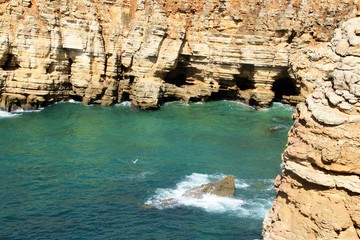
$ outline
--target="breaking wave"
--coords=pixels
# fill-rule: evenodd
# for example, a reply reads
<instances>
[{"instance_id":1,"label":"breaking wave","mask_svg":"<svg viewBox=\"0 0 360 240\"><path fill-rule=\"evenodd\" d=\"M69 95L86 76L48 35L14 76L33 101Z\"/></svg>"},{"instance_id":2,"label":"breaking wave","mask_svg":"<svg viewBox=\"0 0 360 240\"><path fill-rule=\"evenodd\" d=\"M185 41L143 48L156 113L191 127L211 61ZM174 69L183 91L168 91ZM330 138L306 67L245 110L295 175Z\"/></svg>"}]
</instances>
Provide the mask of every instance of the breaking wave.
<instances>
[{"instance_id":1,"label":"breaking wave","mask_svg":"<svg viewBox=\"0 0 360 240\"><path fill-rule=\"evenodd\" d=\"M124 101L115 105L118 106L122 106L127 107L131 107L132 103L131 105L131 101Z\"/></svg>"},{"instance_id":2,"label":"breaking wave","mask_svg":"<svg viewBox=\"0 0 360 240\"><path fill-rule=\"evenodd\" d=\"M208 212L215 213L228 213L235 216L240 217L255 218L260 219L264 218L273 201L273 195L268 193L261 196L252 195L253 188L258 188L258 185L264 184L263 189L264 193L273 190L272 187L273 181L261 179L255 180L235 179L236 192L235 197L221 197L210 194L204 194L203 198L199 199L187 196L183 196L186 191L197 186L221 179L225 177L225 175L213 175L194 173L185 177L185 179L176 184L175 188L160 188L156 190L155 194L148 199L145 203L145 205L150 205L162 210L163 209L181 207L191 207L200 208Z\"/></svg>"},{"instance_id":3,"label":"breaking wave","mask_svg":"<svg viewBox=\"0 0 360 240\"><path fill-rule=\"evenodd\" d=\"M295 108L294 106L288 104L284 104L279 102L275 102L272 104L272 108L281 110L290 112L294 112Z\"/></svg>"},{"instance_id":4,"label":"breaking wave","mask_svg":"<svg viewBox=\"0 0 360 240\"><path fill-rule=\"evenodd\" d=\"M12 113L4 111L0 111L0 118L7 118L19 116L19 113Z\"/></svg>"},{"instance_id":5,"label":"breaking wave","mask_svg":"<svg viewBox=\"0 0 360 240\"><path fill-rule=\"evenodd\" d=\"M62 100L54 103L55 105L59 104L68 103L78 104L82 104L82 102L81 101L77 101L73 99L68 99L70 100Z\"/></svg>"}]
</instances>

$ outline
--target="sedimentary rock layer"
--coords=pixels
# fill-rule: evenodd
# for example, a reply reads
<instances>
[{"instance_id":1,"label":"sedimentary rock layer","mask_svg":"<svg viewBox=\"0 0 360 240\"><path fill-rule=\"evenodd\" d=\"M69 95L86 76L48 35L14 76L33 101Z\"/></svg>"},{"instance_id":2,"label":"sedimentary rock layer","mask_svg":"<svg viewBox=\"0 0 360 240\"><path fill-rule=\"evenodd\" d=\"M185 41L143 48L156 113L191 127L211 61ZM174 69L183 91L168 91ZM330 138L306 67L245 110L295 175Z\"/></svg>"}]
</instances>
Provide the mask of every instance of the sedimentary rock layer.
<instances>
[{"instance_id":1,"label":"sedimentary rock layer","mask_svg":"<svg viewBox=\"0 0 360 240\"><path fill-rule=\"evenodd\" d=\"M359 174L360 138L357 131L360 126L360 19L355 18L343 23L348 19L355 17L360 9L360 2L356 0L276 0L219 0L195 1L133 0L0 0L0 109L10 111L19 109L36 109L60 100L73 99L80 100L87 104L109 105L126 100L131 100L133 105L145 109L157 108L162 102L175 99L187 101L201 101L211 98L227 98L241 100L260 106L266 106L276 99L290 103L300 103L294 116L295 122L289 134L288 145L283 155L284 165L282 176L277 178L276 185L278 196L264 223L264 239L357 239L360 235L360 183ZM335 37L331 40L336 27Z\"/></svg>"},{"instance_id":2,"label":"sedimentary rock layer","mask_svg":"<svg viewBox=\"0 0 360 240\"><path fill-rule=\"evenodd\" d=\"M94 103L108 105L130 99L134 105L144 109L157 108L164 100L181 99L185 101L199 101L211 98L226 98L243 100L259 106L266 106L274 100L296 103L304 99L313 88L315 83L309 79L300 78L301 74L294 75L293 65L301 70L301 65L292 62L292 57L295 52L302 51L304 47L329 40L335 27L343 20L356 16L358 1L262 0L248 0L244 1L222 0L193 1L135 0L0 0L0 108L9 111L19 108L37 108L59 100L71 98L82 101L86 104ZM321 66L319 72L324 75Z\"/></svg>"},{"instance_id":3,"label":"sedimentary rock layer","mask_svg":"<svg viewBox=\"0 0 360 240\"><path fill-rule=\"evenodd\" d=\"M330 62L336 65L329 70L328 79L324 81L319 81L314 91L307 99L305 103L300 103L294 116L295 122L290 131L287 147L283 155L284 166L281 177L277 178L276 183L277 197L272 208L265 219L263 235L265 239L360 239L360 136L359 132L360 126L360 18L354 18L342 24L341 28L337 29L331 43L317 50L316 58L311 61L313 65L320 64L325 65ZM309 52L309 57L313 56L315 52Z\"/></svg>"}]
</instances>

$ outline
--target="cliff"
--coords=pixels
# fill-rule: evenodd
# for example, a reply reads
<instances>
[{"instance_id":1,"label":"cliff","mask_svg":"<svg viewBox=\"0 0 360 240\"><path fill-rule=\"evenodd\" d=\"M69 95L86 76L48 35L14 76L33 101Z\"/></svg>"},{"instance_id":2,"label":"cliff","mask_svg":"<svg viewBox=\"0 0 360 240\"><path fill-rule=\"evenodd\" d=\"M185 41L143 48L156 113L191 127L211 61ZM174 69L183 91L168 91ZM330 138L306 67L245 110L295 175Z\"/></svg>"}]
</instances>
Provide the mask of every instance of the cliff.
<instances>
[{"instance_id":1,"label":"cliff","mask_svg":"<svg viewBox=\"0 0 360 240\"><path fill-rule=\"evenodd\" d=\"M76 99L88 104L109 105L126 100L131 100L133 105L145 109L157 108L165 101L179 99L186 101L203 101L207 99L228 99L241 100L260 107L269 105L274 99L295 104L303 100L312 90L316 81L295 76L292 67L292 55L306 46L329 41L336 26L345 19L356 16L358 2L354 1L262 0L233 1L233 0L209 1L122 0L0 0L0 108L9 111L20 108L35 109L63 99Z\"/></svg>"},{"instance_id":2,"label":"cliff","mask_svg":"<svg viewBox=\"0 0 360 240\"><path fill-rule=\"evenodd\" d=\"M360 239L360 158L360 136L358 131L360 127L360 18L354 18L346 22L335 32L335 36L330 43L318 48L315 53L314 49L306 51L308 61L303 61L302 64L320 65L335 64L328 73L328 79L319 82L313 93L307 98L305 103L300 103L294 116L295 122L289 133L288 143L283 156L284 165L282 175L278 177L275 184L278 194L272 208L265 219L263 233L264 239ZM313 69L309 65L307 69L310 74Z\"/></svg>"},{"instance_id":3,"label":"cliff","mask_svg":"<svg viewBox=\"0 0 360 240\"><path fill-rule=\"evenodd\" d=\"M359 173L360 139L357 131L360 126L360 39L359 18L354 18L360 9L360 2L356 0L341 1L337 0L245 0L241 1L225 0L190 1L136 0L0 0L0 109L10 111L21 109L36 109L61 100L72 99L79 100L86 104L101 104L105 106L128 100L135 106L144 109L158 108L163 102L176 99L186 101L204 101L208 99L228 99L241 100L260 107L268 106L274 100L298 105L286 150L283 155L284 166L281 177L276 180L277 197L264 223L264 239L357 239L360 235L360 184Z\"/></svg>"}]
</instances>

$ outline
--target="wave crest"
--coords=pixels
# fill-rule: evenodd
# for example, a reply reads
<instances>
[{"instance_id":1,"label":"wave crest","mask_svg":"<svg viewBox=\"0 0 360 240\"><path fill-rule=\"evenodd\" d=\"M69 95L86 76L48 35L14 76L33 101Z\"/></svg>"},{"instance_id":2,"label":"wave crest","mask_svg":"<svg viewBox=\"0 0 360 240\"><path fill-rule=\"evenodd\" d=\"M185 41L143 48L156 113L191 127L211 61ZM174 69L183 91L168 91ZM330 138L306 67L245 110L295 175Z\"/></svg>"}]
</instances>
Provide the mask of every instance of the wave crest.
<instances>
[{"instance_id":1,"label":"wave crest","mask_svg":"<svg viewBox=\"0 0 360 240\"><path fill-rule=\"evenodd\" d=\"M263 183L265 182L267 186L264 190L269 191L272 187L273 181L269 180L253 180L235 179L235 187L240 194L238 194L234 197L222 197L210 194L204 194L202 199L184 196L185 192L190 189L210 182L222 179L226 175L213 175L194 173L185 177L185 179L176 184L176 188L166 188L164 189L160 188L156 190L154 195L149 198L145 203L145 205L150 205L155 207L158 209L163 209L179 207L191 207L200 208L208 212L215 213L228 213L239 217L264 218L273 201L273 196L266 194L262 197L256 196L250 198L241 195L241 191L251 191L251 188L256 186L259 181Z\"/></svg>"},{"instance_id":2,"label":"wave crest","mask_svg":"<svg viewBox=\"0 0 360 240\"><path fill-rule=\"evenodd\" d=\"M12 113L4 111L0 111L0 118L7 118L16 117L20 115L22 114L16 113Z\"/></svg>"}]
</instances>

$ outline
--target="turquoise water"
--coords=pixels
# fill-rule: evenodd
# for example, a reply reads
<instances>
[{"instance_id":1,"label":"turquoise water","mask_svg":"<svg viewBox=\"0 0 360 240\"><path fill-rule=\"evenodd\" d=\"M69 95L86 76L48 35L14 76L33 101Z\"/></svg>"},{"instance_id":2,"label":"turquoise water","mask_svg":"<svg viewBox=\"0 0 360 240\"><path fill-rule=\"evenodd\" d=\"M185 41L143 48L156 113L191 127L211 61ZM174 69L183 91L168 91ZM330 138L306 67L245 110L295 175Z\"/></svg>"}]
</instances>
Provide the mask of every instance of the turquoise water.
<instances>
[{"instance_id":1,"label":"turquoise water","mask_svg":"<svg viewBox=\"0 0 360 240\"><path fill-rule=\"evenodd\" d=\"M221 101L186 105L178 102L167 104L158 111L138 111L124 104L111 107L87 106L75 103L59 103L37 112L27 112L12 114L0 112L0 239L257 239L261 238L262 221L275 195L273 180L280 171L280 156L285 146L288 130L292 123L291 116L293 109L282 105L277 105L265 111L256 111L237 102ZM201 199L183 198L182 193L191 187L220 178L226 175L234 175L236 180L235 198L222 198L209 195ZM169 197L175 198L177 203L163 207L159 202ZM155 205L150 209L143 208L144 203Z\"/></svg>"}]
</instances>

